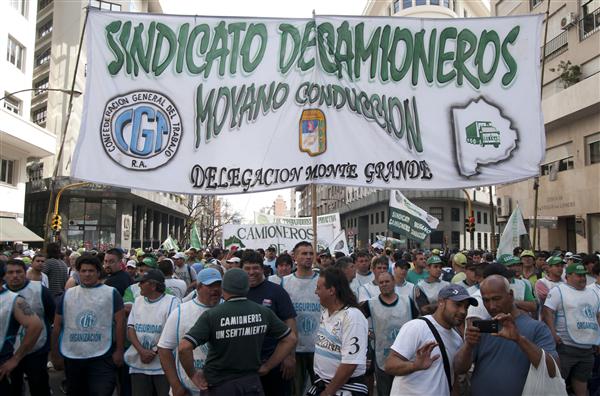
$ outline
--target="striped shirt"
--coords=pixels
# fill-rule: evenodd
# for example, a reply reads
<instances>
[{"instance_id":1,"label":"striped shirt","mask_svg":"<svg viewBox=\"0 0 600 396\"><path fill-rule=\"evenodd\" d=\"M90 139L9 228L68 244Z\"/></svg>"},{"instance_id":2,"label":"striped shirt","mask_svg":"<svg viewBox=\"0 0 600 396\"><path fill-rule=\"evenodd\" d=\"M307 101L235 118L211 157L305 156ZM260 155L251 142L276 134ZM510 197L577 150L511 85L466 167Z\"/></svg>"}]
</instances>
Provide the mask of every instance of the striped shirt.
<instances>
[{"instance_id":1,"label":"striped shirt","mask_svg":"<svg viewBox=\"0 0 600 396\"><path fill-rule=\"evenodd\" d=\"M48 287L53 296L59 295L63 293L65 285L68 279L68 269L66 264L62 260L50 258L45 261L42 271L44 273L48 276L49 287Z\"/></svg>"}]
</instances>

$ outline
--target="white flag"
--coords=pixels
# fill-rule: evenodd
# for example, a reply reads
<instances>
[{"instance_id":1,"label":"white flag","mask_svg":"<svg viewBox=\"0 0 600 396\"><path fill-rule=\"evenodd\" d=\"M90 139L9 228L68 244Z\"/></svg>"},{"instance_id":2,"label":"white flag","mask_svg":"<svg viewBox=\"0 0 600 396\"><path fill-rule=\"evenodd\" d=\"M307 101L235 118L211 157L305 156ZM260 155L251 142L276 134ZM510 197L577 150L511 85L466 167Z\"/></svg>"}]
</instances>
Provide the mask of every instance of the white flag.
<instances>
[{"instance_id":1,"label":"white flag","mask_svg":"<svg viewBox=\"0 0 600 396\"><path fill-rule=\"evenodd\" d=\"M332 242L329 246L329 250L332 254L336 252L341 252L348 256L350 255L348 248L348 245L346 239L346 235L344 230L341 230L341 231L338 235Z\"/></svg>"},{"instance_id":2,"label":"white flag","mask_svg":"<svg viewBox=\"0 0 600 396\"><path fill-rule=\"evenodd\" d=\"M497 253L497 257L503 254L513 254L513 249L520 245L520 235L527 234L527 231L524 225L523 218L520 208L517 206L510 216L502 234L500 240Z\"/></svg>"}]
</instances>

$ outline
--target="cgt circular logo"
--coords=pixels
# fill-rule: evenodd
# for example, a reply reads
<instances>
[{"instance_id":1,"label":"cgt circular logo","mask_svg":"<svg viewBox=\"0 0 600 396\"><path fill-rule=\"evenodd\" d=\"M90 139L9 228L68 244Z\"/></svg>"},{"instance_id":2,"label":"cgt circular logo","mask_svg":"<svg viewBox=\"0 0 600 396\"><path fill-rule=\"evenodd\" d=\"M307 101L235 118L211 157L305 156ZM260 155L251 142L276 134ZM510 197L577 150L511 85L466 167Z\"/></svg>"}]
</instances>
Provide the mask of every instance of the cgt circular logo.
<instances>
[{"instance_id":1,"label":"cgt circular logo","mask_svg":"<svg viewBox=\"0 0 600 396\"><path fill-rule=\"evenodd\" d=\"M107 103L104 109L101 126L101 139L104 150L111 159L123 167L133 170L150 170L158 168L169 162L176 153L181 141L183 130L179 111L168 97L156 92L145 90L140 90L112 98Z\"/></svg>"}]
</instances>

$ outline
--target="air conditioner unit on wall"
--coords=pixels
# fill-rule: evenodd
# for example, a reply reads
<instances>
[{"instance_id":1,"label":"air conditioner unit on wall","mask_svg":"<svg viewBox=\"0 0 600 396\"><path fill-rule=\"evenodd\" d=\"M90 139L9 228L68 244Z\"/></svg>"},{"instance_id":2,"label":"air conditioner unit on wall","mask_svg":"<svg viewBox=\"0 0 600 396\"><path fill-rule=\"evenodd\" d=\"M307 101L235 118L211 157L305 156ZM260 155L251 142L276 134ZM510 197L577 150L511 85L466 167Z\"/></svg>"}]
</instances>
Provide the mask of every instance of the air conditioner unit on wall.
<instances>
[{"instance_id":1,"label":"air conditioner unit on wall","mask_svg":"<svg viewBox=\"0 0 600 396\"><path fill-rule=\"evenodd\" d=\"M503 196L497 198L496 212L498 217L506 217L510 216L512 210L512 206L511 197L507 196Z\"/></svg>"},{"instance_id":2,"label":"air conditioner unit on wall","mask_svg":"<svg viewBox=\"0 0 600 396\"><path fill-rule=\"evenodd\" d=\"M575 13L571 12L569 14L561 19L560 25L563 30L566 30L573 26L577 23L577 16Z\"/></svg>"}]
</instances>

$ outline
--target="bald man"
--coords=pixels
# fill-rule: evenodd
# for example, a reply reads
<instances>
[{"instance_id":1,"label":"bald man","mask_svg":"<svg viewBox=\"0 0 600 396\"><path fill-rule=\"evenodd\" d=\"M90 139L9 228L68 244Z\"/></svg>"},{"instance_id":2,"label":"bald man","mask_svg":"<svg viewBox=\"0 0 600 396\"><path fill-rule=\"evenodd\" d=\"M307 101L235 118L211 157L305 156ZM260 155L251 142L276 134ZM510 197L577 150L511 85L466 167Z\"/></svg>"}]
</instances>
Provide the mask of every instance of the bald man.
<instances>
[{"instance_id":1,"label":"bald man","mask_svg":"<svg viewBox=\"0 0 600 396\"><path fill-rule=\"evenodd\" d=\"M480 332L478 328L471 324L467 325L464 343L454 358L455 374L465 374L474 363L474 369L471 381L473 394L486 394L486 396L518 395L522 394L531 363L538 368L544 349L546 355L546 362L548 373L552 378L560 374L553 363L552 358L559 362L553 337L548 327L542 322L533 319L517 308L508 280L500 275L491 275L482 282L480 288L483 302L491 317L499 322L501 326L497 336ZM499 373L511 381L497 381ZM493 388L488 385L494 383Z\"/></svg>"}]
</instances>

